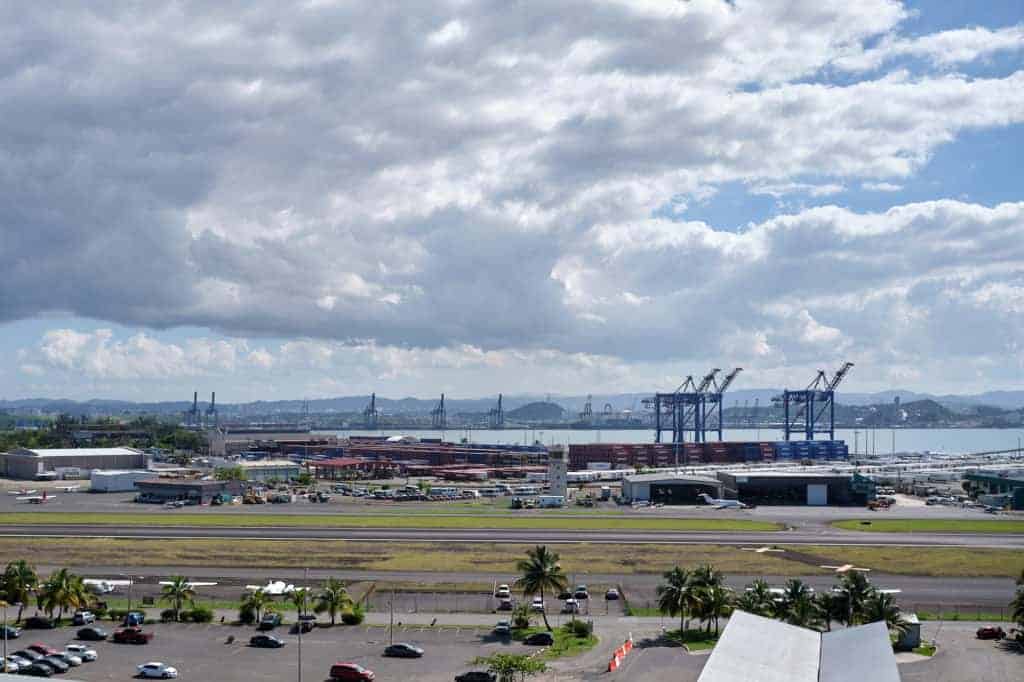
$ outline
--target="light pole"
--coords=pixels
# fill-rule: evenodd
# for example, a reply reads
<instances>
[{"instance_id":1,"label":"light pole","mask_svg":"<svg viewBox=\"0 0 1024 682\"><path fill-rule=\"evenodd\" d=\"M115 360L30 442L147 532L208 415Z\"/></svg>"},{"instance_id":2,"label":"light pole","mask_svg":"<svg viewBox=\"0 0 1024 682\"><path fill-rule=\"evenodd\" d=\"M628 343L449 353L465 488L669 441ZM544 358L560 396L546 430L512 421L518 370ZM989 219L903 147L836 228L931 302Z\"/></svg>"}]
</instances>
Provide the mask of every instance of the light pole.
<instances>
[{"instance_id":1,"label":"light pole","mask_svg":"<svg viewBox=\"0 0 1024 682\"><path fill-rule=\"evenodd\" d=\"M3 629L2 662L2 672L6 674L8 670L7 659L7 640L8 636L7 629L7 607L8 605L6 601L0 600L0 608L2 608L3 616Z\"/></svg>"}]
</instances>

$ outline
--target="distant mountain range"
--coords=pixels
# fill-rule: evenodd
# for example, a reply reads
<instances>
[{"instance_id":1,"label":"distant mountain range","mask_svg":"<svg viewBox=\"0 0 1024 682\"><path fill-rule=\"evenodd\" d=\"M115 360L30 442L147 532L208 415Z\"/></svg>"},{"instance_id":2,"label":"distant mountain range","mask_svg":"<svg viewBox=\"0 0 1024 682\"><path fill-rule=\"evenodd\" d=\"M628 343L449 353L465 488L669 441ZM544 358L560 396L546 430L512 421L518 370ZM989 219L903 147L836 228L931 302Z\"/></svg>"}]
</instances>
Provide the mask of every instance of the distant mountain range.
<instances>
[{"instance_id":1,"label":"distant mountain range","mask_svg":"<svg viewBox=\"0 0 1024 682\"><path fill-rule=\"evenodd\" d=\"M92 416L139 413L156 414L179 414L191 408L191 401L139 402L95 399L86 401L35 398L19 400L0 400L0 410L12 413L30 412L84 414ZM838 392L838 402L847 406L890 404L898 397L902 403L925 400L932 400L953 411L980 406L1008 409L1024 408L1024 391L996 391L966 395L937 395L901 390L890 390L873 393ZM506 413L530 403L551 401L565 409L569 414L581 412L589 396L594 413L603 412L608 405L612 411L643 410L642 400L651 394L645 393L626 393L565 396L527 395L507 395L502 398ZM304 400L280 400L216 405L223 415L252 415L297 414L303 412ZM370 395L358 395L308 401L308 411L313 414L336 413L361 413L370 401ZM376 401L378 410L385 414L426 414L437 405L437 399L402 398L398 399L378 397ZM745 406L753 407L755 401L762 407L770 406L772 397L781 393L781 389L738 389L725 394L726 407ZM448 415L462 413L484 413L496 406L497 396L468 399L446 399L445 405ZM200 401L199 408L204 411L209 403Z\"/></svg>"}]
</instances>

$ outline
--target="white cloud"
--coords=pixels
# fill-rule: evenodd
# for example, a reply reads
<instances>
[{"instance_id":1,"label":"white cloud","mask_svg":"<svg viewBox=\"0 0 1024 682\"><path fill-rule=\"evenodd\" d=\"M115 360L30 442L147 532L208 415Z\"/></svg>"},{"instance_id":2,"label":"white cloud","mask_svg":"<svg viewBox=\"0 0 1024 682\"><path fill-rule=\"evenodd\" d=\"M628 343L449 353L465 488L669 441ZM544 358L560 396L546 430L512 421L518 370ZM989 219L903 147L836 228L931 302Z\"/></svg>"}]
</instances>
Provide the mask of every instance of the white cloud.
<instances>
[{"instance_id":1,"label":"white cloud","mask_svg":"<svg viewBox=\"0 0 1024 682\"><path fill-rule=\"evenodd\" d=\"M897 192L903 189L903 185L885 182L865 182L861 184L861 188L866 191L883 192Z\"/></svg>"},{"instance_id":2,"label":"white cloud","mask_svg":"<svg viewBox=\"0 0 1024 682\"><path fill-rule=\"evenodd\" d=\"M970 62L1002 52L1012 52L1024 49L1024 23L994 30L983 27L967 28L943 31L910 39L901 37L894 33L887 34L875 47L864 49L860 44L832 62L834 66L845 71L860 72L879 68L888 61L900 57L912 57L926 60L937 66L947 67Z\"/></svg>"}]
</instances>

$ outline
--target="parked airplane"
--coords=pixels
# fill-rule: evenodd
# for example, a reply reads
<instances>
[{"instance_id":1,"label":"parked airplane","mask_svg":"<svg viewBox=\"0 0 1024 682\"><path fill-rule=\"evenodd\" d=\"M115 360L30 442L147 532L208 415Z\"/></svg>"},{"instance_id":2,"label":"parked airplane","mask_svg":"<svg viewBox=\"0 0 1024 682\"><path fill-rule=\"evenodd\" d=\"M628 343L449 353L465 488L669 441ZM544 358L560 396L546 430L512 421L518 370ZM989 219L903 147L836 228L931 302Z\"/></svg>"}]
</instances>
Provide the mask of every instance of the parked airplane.
<instances>
[{"instance_id":1,"label":"parked airplane","mask_svg":"<svg viewBox=\"0 0 1024 682\"><path fill-rule=\"evenodd\" d=\"M287 584L282 581L269 581L266 585L262 586L256 585L246 585L245 589L253 592L261 590L266 594L273 596L277 596L289 594L295 591L296 587L291 584Z\"/></svg>"},{"instance_id":2,"label":"parked airplane","mask_svg":"<svg viewBox=\"0 0 1024 682\"><path fill-rule=\"evenodd\" d=\"M215 586L219 584L216 582L208 582L190 581L186 583L188 587L193 588ZM174 584L170 581L161 581L157 584L162 585L167 585Z\"/></svg>"},{"instance_id":3,"label":"parked airplane","mask_svg":"<svg viewBox=\"0 0 1024 682\"><path fill-rule=\"evenodd\" d=\"M84 578L83 582L89 590L98 595L108 594L113 592L119 587L126 587L132 584L132 580L102 579Z\"/></svg>"},{"instance_id":4,"label":"parked airplane","mask_svg":"<svg viewBox=\"0 0 1024 682\"><path fill-rule=\"evenodd\" d=\"M732 508L743 509L748 509L749 506L737 500L714 498L704 492L698 495L706 504L715 506L718 509Z\"/></svg>"},{"instance_id":5,"label":"parked airplane","mask_svg":"<svg viewBox=\"0 0 1024 682\"><path fill-rule=\"evenodd\" d=\"M66 486L60 486L56 489L64 492L67 493L75 492L81 489L81 485L70 485Z\"/></svg>"},{"instance_id":6,"label":"parked airplane","mask_svg":"<svg viewBox=\"0 0 1024 682\"><path fill-rule=\"evenodd\" d=\"M52 495L48 495L48 493L45 489L41 495L35 495L21 496L16 498L16 501L23 502L27 502L33 504L44 504L52 500L56 497Z\"/></svg>"},{"instance_id":7,"label":"parked airplane","mask_svg":"<svg viewBox=\"0 0 1024 682\"><path fill-rule=\"evenodd\" d=\"M32 495L37 493L39 491L36 489L30 489L23 488L19 489L13 490L8 491L8 494L19 495Z\"/></svg>"},{"instance_id":8,"label":"parked airplane","mask_svg":"<svg viewBox=\"0 0 1024 682\"><path fill-rule=\"evenodd\" d=\"M841 566L829 565L821 565L820 568L833 569L836 573L843 574L851 571L862 572L870 572L871 568L858 567L851 564L839 565Z\"/></svg>"}]
</instances>

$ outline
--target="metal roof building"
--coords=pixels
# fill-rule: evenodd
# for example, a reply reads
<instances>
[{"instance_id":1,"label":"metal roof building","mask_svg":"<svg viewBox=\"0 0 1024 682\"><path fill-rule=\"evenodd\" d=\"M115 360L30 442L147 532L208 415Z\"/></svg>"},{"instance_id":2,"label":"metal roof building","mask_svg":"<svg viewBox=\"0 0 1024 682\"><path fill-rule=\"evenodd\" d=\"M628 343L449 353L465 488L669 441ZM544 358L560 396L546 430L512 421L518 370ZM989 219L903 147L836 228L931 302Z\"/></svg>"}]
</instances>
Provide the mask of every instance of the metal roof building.
<instances>
[{"instance_id":1,"label":"metal roof building","mask_svg":"<svg viewBox=\"0 0 1024 682\"><path fill-rule=\"evenodd\" d=\"M699 494L705 493L714 497L721 497L724 487L722 482L716 479L667 473L627 476L622 483L622 497L632 502L649 502L669 504L700 504Z\"/></svg>"},{"instance_id":2,"label":"metal roof building","mask_svg":"<svg viewBox=\"0 0 1024 682\"><path fill-rule=\"evenodd\" d=\"M900 682L900 676L886 626L881 622L822 633L736 610L699 676L699 682L865 682Z\"/></svg>"},{"instance_id":3,"label":"metal roof building","mask_svg":"<svg viewBox=\"0 0 1024 682\"><path fill-rule=\"evenodd\" d=\"M30 480L40 478L88 478L91 471L95 469L145 469L147 465L147 457L143 452L131 448L121 447L106 448L33 449L19 448L0 456L0 475L15 479Z\"/></svg>"}]
</instances>

